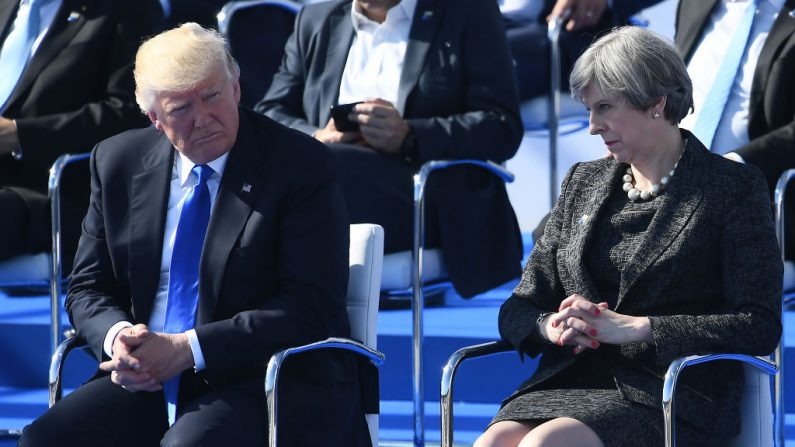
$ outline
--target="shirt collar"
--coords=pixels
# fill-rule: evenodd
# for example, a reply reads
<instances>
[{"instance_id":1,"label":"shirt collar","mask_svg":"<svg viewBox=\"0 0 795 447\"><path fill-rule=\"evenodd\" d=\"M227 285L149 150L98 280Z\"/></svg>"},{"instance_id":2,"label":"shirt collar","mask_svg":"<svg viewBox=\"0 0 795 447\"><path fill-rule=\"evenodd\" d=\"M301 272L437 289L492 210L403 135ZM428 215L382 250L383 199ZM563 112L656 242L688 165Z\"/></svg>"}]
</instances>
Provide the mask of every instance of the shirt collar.
<instances>
[{"instance_id":1,"label":"shirt collar","mask_svg":"<svg viewBox=\"0 0 795 447\"><path fill-rule=\"evenodd\" d=\"M184 187L195 164L181 152L177 151L177 157L175 157L175 161L177 172L179 176L180 185ZM213 169L214 173L212 177L218 176L222 176L228 159L229 152L227 152L216 159L207 163L207 165Z\"/></svg>"}]
</instances>

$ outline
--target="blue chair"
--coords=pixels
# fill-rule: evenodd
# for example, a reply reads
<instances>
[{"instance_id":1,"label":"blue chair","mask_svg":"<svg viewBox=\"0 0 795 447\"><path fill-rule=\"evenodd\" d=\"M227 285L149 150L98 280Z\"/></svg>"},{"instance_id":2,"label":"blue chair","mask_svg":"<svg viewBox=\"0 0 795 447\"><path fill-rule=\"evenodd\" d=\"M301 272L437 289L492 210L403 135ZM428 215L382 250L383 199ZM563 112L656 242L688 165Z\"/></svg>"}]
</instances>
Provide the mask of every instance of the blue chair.
<instances>
[{"instance_id":1,"label":"blue chair","mask_svg":"<svg viewBox=\"0 0 795 447\"><path fill-rule=\"evenodd\" d=\"M286 0L235 0L227 3L218 15L218 29L229 40L233 57L238 61L240 68L241 103L252 108L265 94L283 58L285 44L293 30L295 18L302 5L296 1Z\"/></svg>"},{"instance_id":2,"label":"blue chair","mask_svg":"<svg viewBox=\"0 0 795 447\"><path fill-rule=\"evenodd\" d=\"M0 289L20 289L49 290L51 301L51 353L54 353L61 339L60 326L60 316L62 289L65 278L63 274L63 266L61 220L61 180L66 168L77 162L89 159L90 153L66 154L59 156L49 170L48 193L51 209L51 251L18 256L0 263Z\"/></svg>"}]
</instances>

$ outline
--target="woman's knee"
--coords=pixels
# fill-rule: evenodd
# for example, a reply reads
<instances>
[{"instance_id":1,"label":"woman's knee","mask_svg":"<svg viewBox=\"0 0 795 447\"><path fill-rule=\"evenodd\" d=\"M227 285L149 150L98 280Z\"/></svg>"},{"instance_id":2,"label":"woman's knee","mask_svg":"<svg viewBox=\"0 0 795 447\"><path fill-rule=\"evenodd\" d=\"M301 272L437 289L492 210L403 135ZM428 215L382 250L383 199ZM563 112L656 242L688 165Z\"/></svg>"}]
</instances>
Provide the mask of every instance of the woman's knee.
<instances>
[{"instance_id":1,"label":"woman's knee","mask_svg":"<svg viewBox=\"0 0 795 447\"><path fill-rule=\"evenodd\" d=\"M488 427L486 431L478 437L473 446L474 447L516 447L522 439L532 428L525 424L513 421L500 421Z\"/></svg>"}]
</instances>

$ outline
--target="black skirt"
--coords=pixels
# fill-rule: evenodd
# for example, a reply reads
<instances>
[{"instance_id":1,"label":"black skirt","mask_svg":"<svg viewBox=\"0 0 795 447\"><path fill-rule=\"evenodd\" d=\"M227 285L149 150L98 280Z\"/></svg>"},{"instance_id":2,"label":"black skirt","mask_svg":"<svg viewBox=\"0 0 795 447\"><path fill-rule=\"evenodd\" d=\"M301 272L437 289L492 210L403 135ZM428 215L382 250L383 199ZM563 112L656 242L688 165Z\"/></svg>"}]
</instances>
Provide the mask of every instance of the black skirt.
<instances>
[{"instance_id":1,"label":"black skirt","mask_svg":"<svg viewBox=\"0 0 795 447\"><path fill-rule=\"evenodd\" d=\"M608 364L596 352L588 351L576 362L548 380L505 403L491 422L508 421L528 422L536 425L557 418L566 417L575 419L585 424L595 432L606 447L629 446L633 447L646 446L655 447L664 445L664 430L662 405L656 408L630 401L623 396L616 385ZM691 446L724 446L728 443L725 437L707 433L677 417L675 428L678 445Z\"/></svg>"}]
</instances>

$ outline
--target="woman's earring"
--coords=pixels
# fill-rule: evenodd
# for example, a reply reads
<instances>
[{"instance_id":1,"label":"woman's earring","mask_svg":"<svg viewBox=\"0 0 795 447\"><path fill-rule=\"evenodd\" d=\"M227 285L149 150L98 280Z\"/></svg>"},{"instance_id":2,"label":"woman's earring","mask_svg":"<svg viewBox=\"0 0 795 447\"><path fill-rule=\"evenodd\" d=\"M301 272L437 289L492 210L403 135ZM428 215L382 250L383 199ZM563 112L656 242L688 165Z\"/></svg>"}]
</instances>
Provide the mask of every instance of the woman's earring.
<instances>
[{"instance_id":1,"label":"woman's earring","mask_svg":"<svg viewBox=\"0 0 795 447\"><path fill-rule=\"evenodd\" d=\"M655 119L659 119L660 117L660 115L656 110L653 114L653 118Z\"/></svg>"}]
</instances>

